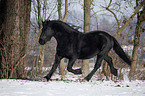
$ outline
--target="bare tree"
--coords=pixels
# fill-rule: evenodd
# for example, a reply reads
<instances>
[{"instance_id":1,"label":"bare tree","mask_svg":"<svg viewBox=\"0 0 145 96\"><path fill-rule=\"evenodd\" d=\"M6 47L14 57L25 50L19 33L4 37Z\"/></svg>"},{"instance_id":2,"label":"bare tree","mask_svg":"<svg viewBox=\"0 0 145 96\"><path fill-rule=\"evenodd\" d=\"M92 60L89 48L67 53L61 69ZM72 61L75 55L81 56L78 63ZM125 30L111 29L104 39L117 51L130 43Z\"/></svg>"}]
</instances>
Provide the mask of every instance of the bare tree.
<instances>
[{"instance_id":1,"label":"bare tree","mask_svg":"<svg viewBox=\"0 0 145 96\"><path fill-rule=\"evenodd\" d=\"M4 27L2 30L4 35L3 34L2 41L1 41L3 45L2 46L1 54L2 56L2 60L1 64L3 68L1 70L0 68L1 74L2 72L1 78L24 78L24 75L25 61L23 57L25 54L26 47L27 43L27 38L29 34L30 24L29 19L30 21L30 12L31 0L24 0L26 1L20 0L12 0L10 1L5 1L5 13L5 18L3 23ZM4 2L4 1L0 1L3 2Z\"/></svg>"},{"instance_id":2,"label":"bare tree","mask_svg":"<svg viewBox=\"0 0 145 96\"><path fill-rule=\"evenodd\" d=\"M41 76L43 71L42 69L47 62L48 66L50 66L52 62L51 59L53 59L54 48L52 48L49 46L53 46L53 47L55 46L49 43L49 45L47 44L43 46L38 44L38 39L41 33L42 29L42 21L50 19L50 18L55 12L57 6L56 1L50 0L52 1L44 0L33 0L32 3L33 4L32 11L31 11L33 15L31 16L33 16L31 22L32 27L30 28L32 28L31 35L33 34L33 37L32 35L30 39L29 37L29 41L31 41L31 44L28 45L32 46L28 48L29 52L33 50L34 52L32 56L30 57L34 59L32 60L35 60L35 62L31 61L32 62L34 65L31 66L36 68L31 68L35 70L32 71L33 72L35 71L35 75L37 75ZM36 79L38 79L38 77L36 76L30 76L33 77ZM47 54L45 54L45 51L48 51ZM47 55L46 59L48 60L45 60L45 56ZM45 48L46 47L50 47L49 49ZM36 55L37 59L36 59L34 55ZM55 41L53 40L52 40L51 43ZM48 6L49 4L53 6ZM37 53L38 51L39 49L39 53ZM30 61L30 59L28 60L26 61ZM43 61L48 61L46 62Z\"/></svg>"},{"instance_id":3,"label":"bare tree","mask_svg":"<svg viewBox=\"0 0 145 96\"><path fill-rule=\"evenodd\" d=\"M38 37L40 33L41 35L42 24L43 16L42 18L43 14L47 14L46 13L42 13L41 15L42 7L40 0L37 0L37 5L38 3L37 7L37 11L35 12L37 12L38 26L38 31L39 29L38 35ZM41 74L43 65L44 63L44 56L45 46L39 45L39 50L38 63L39 74ZM44 10L46 10L45 8Z\"/></svg>"},{"instance_id":4,"label":"bare tree","mask_svg":"<svg viewBox=\"0 0 145 96\"><path fill-rule=\"evenodd\" d=\"M137 67L137 62L138 58L137 60L138 54L138 50L140 46L140 36L143 30L142 29L142 22L144 22L145 20L145 5L144 6L142 4L145 4L145 3L145 1L140 0L136 0L136 6L139 6L140 2L142 6L143 6L142 10L143 11L139 11L141 12L137 14L137 21L135 33L134 40L134 44L132 58L132 62L131 69L129 73L129 78L130 80L134 80L137 78L135 76L137 75L135 75Z\"/></svg>"},{"instance_id":5,"label":"bare tree","mask_svg":"<svg viewBox=\"0 0 145 96\"><path fill-rule=\"evenodd\" d=\"M139 11L142 8L143 5L142 4L138 4L135 8L134 12L132 14L128 19L125 20L125 22L122 23L122 21L118 19L116 12L114 11L115 9L114 10L111 8L111 5L113 4L113 0L110 0L110 1L107 7L101 6L106 9L107 11L109 11L112 15L116 21L116 22L118 26L118 28L117 28L117 32L116 31L115 38L118 38L121 37L122 32L127 27L127 25L129 25L131 21L133 20L136 15L137 14L139 13ZM123 15L123 13L121 13ZM117 61L116 59L115 61ZM119 5L118 6L120 7ZM119 11L119 10L116 10ZM127 2L127 1L126 1ZM112 53L111 53L112 54ZM115 58L114 58L115 59ZM116 58L117 59L117 58ZM116 63L117 63L117 62Z\"/></svg>"},{"instance_id":6,"label":"bare tree","mask_svg":"<svg viewBox=\"0 0 145 96\"><path fill-rule=\"evenodd\" d=\"M90 16L91 6L92 0L84 0L84 32L86 33L90 31L90 22L91 14ZM83 60L82 65L83 77L86 76L89 72L89 60Z\"/></svg>"},{"instance_id":7,"label":"bare tree","mask_svg":"<svg viewBox=\"0 0 145 96\"><path fill-rule=\"evenodd\" d=\"M136 6L136 8L133 13L129 18L129 19L125 21L123 25L121 25L121 23L117 16L117 14L110 9L111 3L112 5L112 0L110 0L110 1L107 7L102 7L104 8L110 12L114 17L118 25L118 29L115 35L116 38L118 38L123 30L127 27L127 24L128 26L133 19L138 12L139 14L139 11L142 7L143 5L142 4L138 4L138 6Z\"/></svg>"},{"instance_id":8,"label":"bare tree","mask_svg":"<svg viewBox=\"0 0 145 96\"><path fill-rule=\"evenodd\" d=\"M65 22L67 17L68 11L68 0L65 0L65 13L63 17L62 14L61 10L62 6L62 1L61 0L57 0L58 4L58 12L59 20L63 21L64 22ZM62 59L59 66L59 74L61 75L61 79L63 79L65 74L65 70L64 59Z\"/></svg>"}]
</instances>

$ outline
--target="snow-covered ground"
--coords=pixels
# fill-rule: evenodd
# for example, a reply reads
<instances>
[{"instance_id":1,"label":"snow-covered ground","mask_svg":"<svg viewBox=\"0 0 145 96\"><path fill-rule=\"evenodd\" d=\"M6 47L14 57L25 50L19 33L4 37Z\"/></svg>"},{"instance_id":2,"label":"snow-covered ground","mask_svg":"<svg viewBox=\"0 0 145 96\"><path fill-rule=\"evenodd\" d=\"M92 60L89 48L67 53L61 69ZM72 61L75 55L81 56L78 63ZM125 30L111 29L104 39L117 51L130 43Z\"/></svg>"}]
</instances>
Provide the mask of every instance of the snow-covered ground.
<instances>
[{"instance_id":1,"label":"snow-covered ground","mask_svg":"<svg viewBox=\"0 0 145 96\"><path fill-rule=\"evenodd\" d=\"M18 80L14 79L1 79L0 82L0 96L145 96L145 82L136 80L138 81L127 82L129 81L116 82L116 83L112 81L96 81L94 80L90 82L86 82L68 81L51 81L47 82L39 81Z\"/></svg>"}]
</instances>

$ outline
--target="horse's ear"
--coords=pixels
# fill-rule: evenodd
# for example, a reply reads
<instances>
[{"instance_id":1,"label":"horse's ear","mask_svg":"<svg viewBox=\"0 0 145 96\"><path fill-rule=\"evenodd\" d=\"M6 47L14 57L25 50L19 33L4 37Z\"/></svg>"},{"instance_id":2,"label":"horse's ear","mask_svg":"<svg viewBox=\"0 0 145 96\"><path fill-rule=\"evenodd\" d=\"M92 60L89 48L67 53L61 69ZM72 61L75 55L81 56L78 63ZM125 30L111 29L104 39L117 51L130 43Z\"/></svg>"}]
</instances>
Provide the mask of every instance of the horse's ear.
<instances>
[{"instance_id":1,"label":"horse's ear","mask_svg":"<svg viewBox=\"0 0 145 96\"><path fill-rule=\"evenodd\" d=\"M44 25L44 23L46 22L42 21L42 25Z\"/></svg>"},{"instance_id":2,"label":"horse's ear","mask_svg":"<svg viewBox=\"0 0 145 96\"><path fill-rule=\"evenodd\" d=\"M45 20L50 21L49 17Z\"/></svg>"},{"instance_id":3,"label":"horse's ear","mask_svg":"<svg viewBox=\"0 0 145 96\"><path fill-rule=\"evenodd\" d=\"M47 19L48 23L50 20L51 19Z\"/></svg>"}]
</instances>

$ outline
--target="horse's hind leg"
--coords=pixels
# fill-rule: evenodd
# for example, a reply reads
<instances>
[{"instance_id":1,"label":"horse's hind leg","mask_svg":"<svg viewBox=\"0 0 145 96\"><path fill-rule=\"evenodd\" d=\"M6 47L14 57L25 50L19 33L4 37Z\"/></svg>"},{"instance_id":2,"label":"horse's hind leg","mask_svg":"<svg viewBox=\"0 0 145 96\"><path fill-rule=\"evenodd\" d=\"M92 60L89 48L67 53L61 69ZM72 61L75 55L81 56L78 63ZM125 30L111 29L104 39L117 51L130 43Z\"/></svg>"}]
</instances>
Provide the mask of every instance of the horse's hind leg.
<instances>
[{"instance_id":1,"label":"horse's hind leg","mask_svg":"<svg viewBox=\"0 0 145 96\"><path fill-rule=\"evenodd\" d=\"M72 69L74 62L75 64L76 59L69 59L69 62L67 68L68 71L73 73L76 74L82 74L82 72L81 68L79 69L74 69L76 70Z\"/></svg>"},{"instance_id":2,"label":"horse's hind leg","mask_svg":"<svg viewBox=\"0 0 145 96\"><path fill-rule=\"evenodd\" d=\"M117 73L117 69L115 69L113 65L112 58L107 55L108 56L105 56L104 60L107 62L110 67L110 70L113 75L117 76L118 74Z\"/></svg>"},{"instance_id":3,"label":"horse's hind leg","mask_svg":"<svg viewBox=\"0 0 145 96\"><path fill-rule=\"evenodd\" d=\"M94 69L83 79L87 79L85 80L89 81L97 70L101 65L102 59L103 61L103 56L99 56L98 54L97 59L97 60L95 64Z\"/></svg>"},{"instance_id":4,"label":"horse's hind leg","mask_svg":"<svg viewBox=\"0 0 145 96\"><path fill-rule=\"evenodd\" d=\"M56 54L55 59L55 61L50 71L44 78L46 78L48 82L48 79L49 81L52 75L56 70L58 66L59 65L62 58L60 57Z\"/></svg>"}]
</instances>

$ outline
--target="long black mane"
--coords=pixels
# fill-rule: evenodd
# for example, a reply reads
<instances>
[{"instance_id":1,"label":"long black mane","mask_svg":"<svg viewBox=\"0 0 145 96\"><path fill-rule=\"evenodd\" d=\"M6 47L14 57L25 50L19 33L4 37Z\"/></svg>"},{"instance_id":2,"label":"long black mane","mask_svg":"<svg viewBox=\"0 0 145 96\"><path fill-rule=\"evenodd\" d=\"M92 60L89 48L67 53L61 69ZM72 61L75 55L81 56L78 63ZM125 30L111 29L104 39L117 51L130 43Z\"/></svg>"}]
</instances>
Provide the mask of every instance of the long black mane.
<instances>
[{"instance_id":1,"label":"long black mane","mask_svg":"<svg viewBox=\"0 0 145 96\"><path fill-rule=\"evenodd\" d=\"M65 32L80 32L76 29L75 29L68 24L62 21L58 20L54 20L50 22L54 23L54 27L57 29L66 30ZM50 21L45 21L48 22Z\"/></svg>"},{"instance_id":2,"label":"long black mane","mask_svg":"<svg viewBox=\"0 0 145 96\"><path fill-rule=\"evenodd\" d=\"M43 25L42 32L39 39L39 43L42 45L43 45L53 37L57 40L57 45L55 57L55 61L49 73L45 77L48 81L60 63L61 59L65 57L65 58L69 59L69 62L67 68L68 71L73 73L76 74L82 74L82 72L81 68L79 69L72 69L73 65L77 59L87 59L97 56L97 59L94 68L85 78L88 82L90 80L93 75L101 65L102 60L105 60L108 64L110 67L111 73L116 76L117 76L117 70L113 65L112 58L109 56L108 55L109 51L113 48L119 57L125 61L128 65L131 65L131 61L127 56L115 38L107 33L103 31L93 31L88 33L84 33L80 32L72 27L66 23L61 21L55 20L51 20L53 21L47 21L43 22Z\"/></svg>"}]
</instances>

